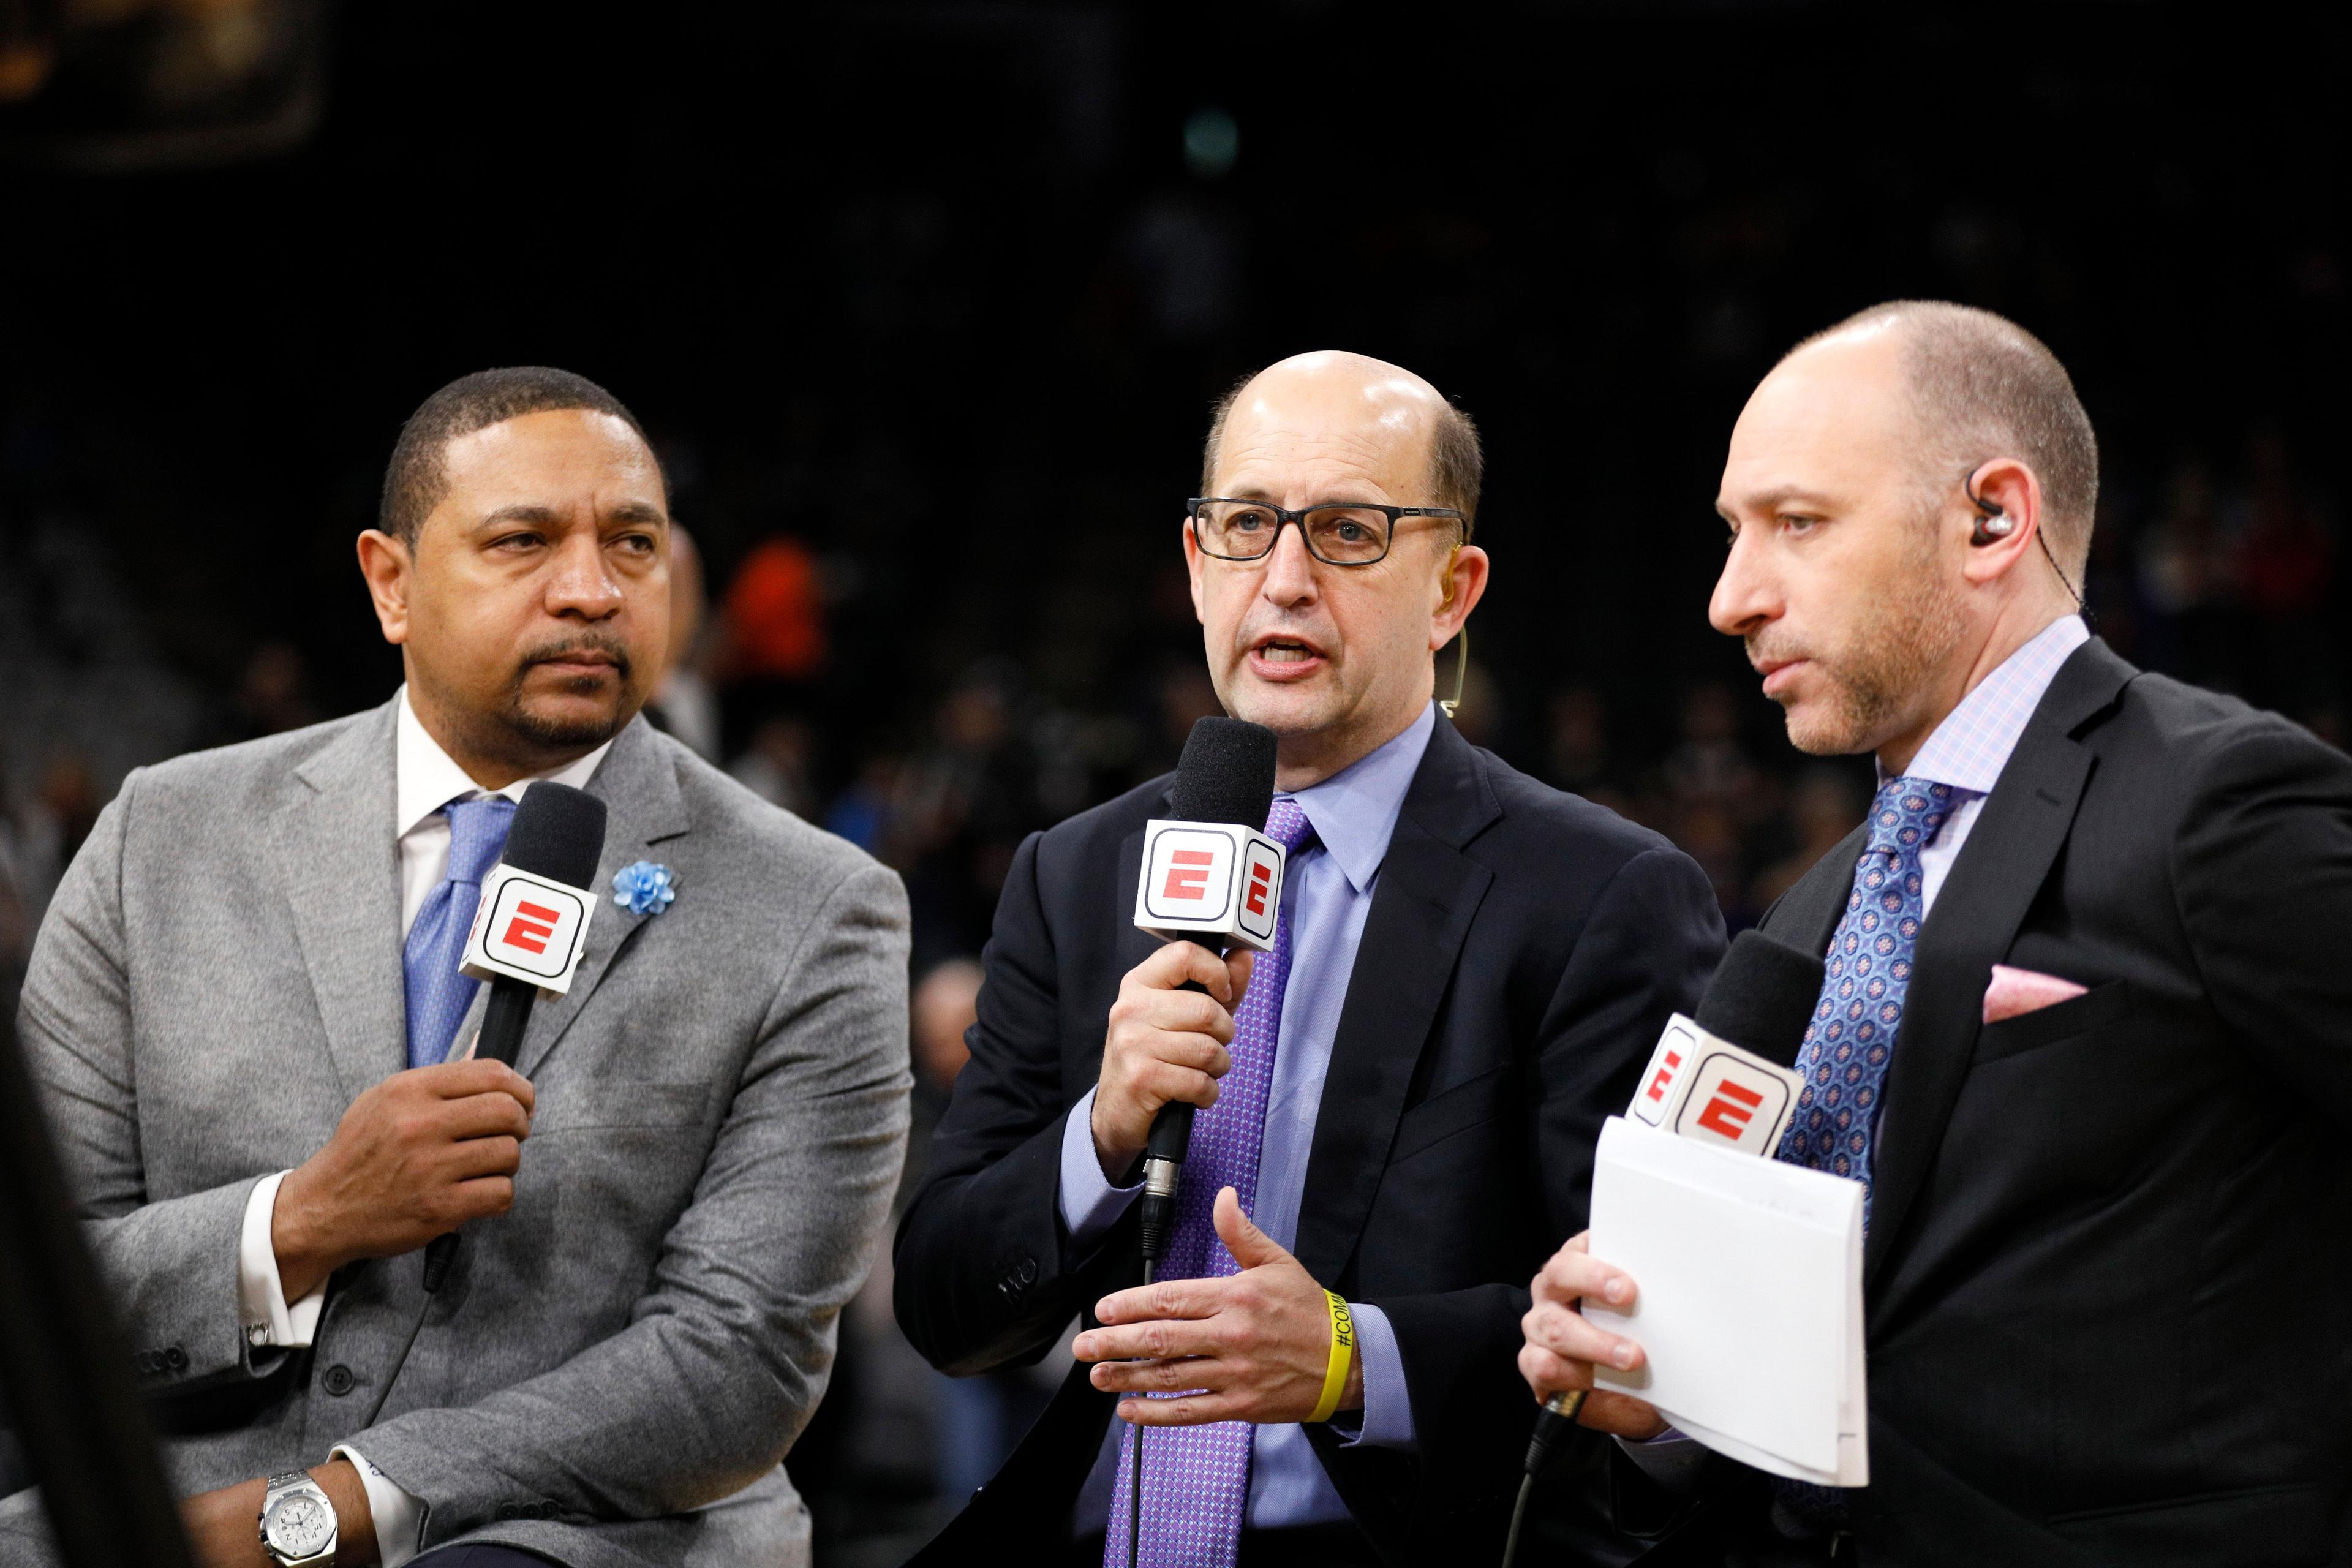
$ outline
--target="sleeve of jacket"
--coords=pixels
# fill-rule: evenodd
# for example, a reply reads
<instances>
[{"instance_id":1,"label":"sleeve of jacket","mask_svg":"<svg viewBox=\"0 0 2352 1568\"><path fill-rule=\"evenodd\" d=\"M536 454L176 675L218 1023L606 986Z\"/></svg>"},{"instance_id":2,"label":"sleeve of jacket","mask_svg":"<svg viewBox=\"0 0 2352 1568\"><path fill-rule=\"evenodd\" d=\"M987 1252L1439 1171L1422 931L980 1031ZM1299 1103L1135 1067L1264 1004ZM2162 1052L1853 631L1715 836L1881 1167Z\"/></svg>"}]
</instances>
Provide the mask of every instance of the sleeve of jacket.
<instances>
[{"instance_id":1,"label":"sleeve of jacket","mask_svg":"<svg viewBox=\"0 0 2352 1568\"><path fill-rule=\"evenodd\" d=\"M688 1510L739 1491L782 1460L825 1390L840 1313L866 1277L903 1161L908 1119L908 910L897 875L868 862L849 872L830 891L789 956L688 1207L672 1227L628 1327L555 1368L465 1407L409 1411L345 1440L428 1509L422 1544L427 1550L498 1517L500 1507L553 1507L560 1517L639 1519Z\"/></svg>"},{"instance_id":2,"label":"sleeve of jacket","mask_svg":"<svg viewBox=\"0 0 2352 1568\"><path fill-rule=\"evenodd\" d=\"M265 1374L279 1366L288 1352L248 1346L239 1320L238 1246L247 1199L260 1175L163 1201L147 1201L132 1051L131 963L121 891L127 817L136 806L140 779L135 772L103 812L64 877L45 918L22 991L18 1018L22 1043L54 1131L70 1188L81 1205L89 1245L117 1300L141 1382L150 1392L176 1394Z\"/></svg>"},{"instance_id":3,"label":"sleeve of jacket","mask_svg":"<svg viewBox=\"0 0 2352 1568\"><path fill-rule=\"evenodd\" d=\"M2341 952L2342 933L2352 927L2352 760L2299 729L2265 716L2257 728L2218 751L2200 768L2175 847L2173 881L2182 922L2212 1005L2236 1037L2258 1054L2294 1102L2331 1106L2352 1097L2352 1039L2344 1024L2352 1015L2352 969Z\"/></svg>"},{"instance_id":4,"label":"sleeve of jacket","mask_svg":"<svg viewBox=\"0 0 2352 1568\"><path fill-rule=\"evenodd\" d=\"M1125 1217L1083 1254L1074 1247L1062 1225L1058 1202L1061 1141L1068 1107L1059 1054L1057 959L1041 894L1041 862L1050 855L1044 835L1031 835L1014 856L982 959L984 976L976 1022L966 1037L971 1052L934 1138L925 1180L899 1226L895 1252L895 1307L901 1330L932 1365L959 1375L1032 1362L1049 1349L1068 1320L1113 1285L1118 1259L1133 1251L1135 1221Z\"/></svg>"},{"instance_id":5,"label":"sleeve of jacket","mask_svg":"<svg viewBox=\"0 0 2352 1568\"><path fill-rule=\"evenodd\" d=\"M1588 912L1533 1045L1537 1092L1535 1152L1545 1233L1555 1246L1587 1226L1593 1152L1604 1119L1622 1110L1669 1014L1690 1011L1725 949L1722 921L1710 885L1696 864L1677 850L1661 847L1638 854L1622 865ZM1525 1281L1508 1281L1428 1296L1376 1299L1397 1333L1420 1439L1424 1489L1486 1489L1515 1475L1532 1420L1530 1395L1516 1367L1523 1317L1532 1300Z\"/></svg>"}]
</instances>

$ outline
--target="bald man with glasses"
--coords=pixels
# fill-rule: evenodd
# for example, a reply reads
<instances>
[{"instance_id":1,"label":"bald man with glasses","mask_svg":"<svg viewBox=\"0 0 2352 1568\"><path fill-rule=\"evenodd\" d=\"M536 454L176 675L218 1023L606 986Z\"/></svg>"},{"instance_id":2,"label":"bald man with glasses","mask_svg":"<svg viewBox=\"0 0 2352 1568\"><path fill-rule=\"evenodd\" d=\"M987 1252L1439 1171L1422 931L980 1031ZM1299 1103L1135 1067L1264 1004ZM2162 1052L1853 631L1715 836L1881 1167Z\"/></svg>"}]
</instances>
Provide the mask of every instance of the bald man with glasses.
<instances>
[{"instance_id":1,"label":"bald man with glasses","mask_svg":"<svg viewBox=\"0 0 2352 1568\"><path fill-rule=\"evenodd\" d=\"M1364 356L1323 352L1282 362L1244 383L1217 410L1181 541L1211 674L1227 711L1277 733L1277 795L1265 827L1291 854L1275 950L1221 962L1190 943L1161 944L1130 925L1145 821L1171 814L1163 778L1024 843L1002 895L966 1067L897 1245L897 1310L910 1339L937 1366L962 1374L1038 1362L1082 1319L1069 1379L1010 1462L920 1560L1023 1549L1028 1561L1127 1563L1136 1426L1150 1426L1135 1559L1144 1565L1413 1563L1499 1549L1534 1408L1513 1367L1532 1268L1584 1223L1592 1147L1603 1117L1622 1106L1667 1015L1689 1007L1723 950L1723 927L1704 874L1663 838L1526 777L1461 738L1433 699L1436 652L1456 637L1488 585L1488 555L1471 542L1482 464L1475 426L1422 378ZM1182 1208L1160 1283L1140 1289L1136 1169L1154 1115L1171 1100L1200 1106L1184 1182L1216 1203ZM1542 1532L1577 1562L1624 1561L1594 1489L1567 1488ZM1334 1297L1352 1318L1357 1345L1332 1401Z\"/></svg>"}]
</instances>

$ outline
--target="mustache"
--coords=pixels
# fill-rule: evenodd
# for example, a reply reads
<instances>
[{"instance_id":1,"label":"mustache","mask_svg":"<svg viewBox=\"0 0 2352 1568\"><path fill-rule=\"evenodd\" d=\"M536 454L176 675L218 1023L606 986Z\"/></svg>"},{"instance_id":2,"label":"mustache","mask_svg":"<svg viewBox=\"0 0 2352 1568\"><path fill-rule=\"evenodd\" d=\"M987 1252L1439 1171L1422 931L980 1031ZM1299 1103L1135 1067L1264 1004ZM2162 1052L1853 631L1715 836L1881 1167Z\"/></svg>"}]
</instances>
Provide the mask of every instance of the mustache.
<instances>
[{"instance_id":1,"label":"mustache","mask_svg":"<svg viewBox=\"0 0 2352 1568\"><path fill-rule=\"evenodd\" d=\"M625 647L609 638L590 635L572 637L540 646L527 652L519 665L519 674L537 665L572 658L583 653L594 653L611 660L620 679L625 683L632 672L634 661Z\"/></svg>"},{"instance_id":2,"label":"mustache","mask_svg":"<svg viewBox=\"0 0 2352 1568\"><path fill-rule=\"evenodd\" d=\"M1759 636L1752 635L1744 639L1747 656L1752 667L1759 668L1767 662L1777 660L1786 662L1812 657L1793 642L1786 643L1769 642Z\"/></svg>"}]
</instances>

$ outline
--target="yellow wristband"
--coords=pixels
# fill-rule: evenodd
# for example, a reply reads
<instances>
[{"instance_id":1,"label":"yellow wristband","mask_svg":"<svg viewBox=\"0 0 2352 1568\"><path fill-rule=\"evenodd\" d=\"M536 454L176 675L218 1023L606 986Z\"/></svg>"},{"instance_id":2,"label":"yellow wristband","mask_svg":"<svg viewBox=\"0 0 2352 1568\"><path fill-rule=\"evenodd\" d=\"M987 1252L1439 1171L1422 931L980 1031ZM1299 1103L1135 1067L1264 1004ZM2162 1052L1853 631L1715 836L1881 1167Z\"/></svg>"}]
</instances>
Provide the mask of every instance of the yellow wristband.
<instances>
[{"instance_id":1,"label":"yellow wristband","mask_svg":"<svg viewBox=\"0 0 2352 1568\"><path fill-rule=\"evenodd\" d=\"M1327 1289L1326 1293L1331 1325L1332 1339L1324 1385L1318 1405L1307 1419L1311 1423L1325 1423L1333 1415L1345 1391L1355 1352L1355 1329L1349 1305L1340 1296Z\"/></svg>"}]
</instances>

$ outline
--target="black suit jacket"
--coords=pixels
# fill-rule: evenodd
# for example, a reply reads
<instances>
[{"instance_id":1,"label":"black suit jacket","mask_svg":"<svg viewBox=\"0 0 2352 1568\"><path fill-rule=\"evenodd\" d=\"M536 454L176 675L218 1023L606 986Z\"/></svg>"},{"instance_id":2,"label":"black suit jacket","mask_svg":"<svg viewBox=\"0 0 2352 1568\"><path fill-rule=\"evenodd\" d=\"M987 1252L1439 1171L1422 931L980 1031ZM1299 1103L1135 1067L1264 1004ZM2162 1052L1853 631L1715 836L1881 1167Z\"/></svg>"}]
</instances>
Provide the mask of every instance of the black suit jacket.
<instances>
[{"instance_id":1,"label":"black suit jacket","mask_svg":"<svg viewBox=\"0 0 2352 1568\"><path fill-rule=\"evenodd\" d=\"M1319 1102L1294 1252L1331 1289L1382 1307L1396 1332L1414 1416L1418 1453L1338 1447L1325 1428L1308 1428L1337 1489L1376 1543L1398 1563L1498 1547L1533 1411L1515 1363L1531 1276L1560 1241L1585 1226L1593 1145L1603 1118L1622 1108L1669 1013L1691 1008L1725 942L1711 888L1696 865L1657 835L1521 775L1439 722L1411 785L1376 885ZM1066 1114L1097 1081L1108 1013L1122 976L1158 945L1130 924L1145 821L1167 811L1164 779L1030 838L1019 850L998 909L971 1052L895 1248L898 1322L933 1364L961 1373L1036 1361L1100 1295L1140 1279L1134 1211L1089 1251L1075 1249L1059 1221L1058 1169ZM971 1544L1066 1543L1072 1507L1114 1406L1079 1370L999 1476L932 1549L942 1561Z\"/></svg>"},{"instance_id":2,"label":"black suit jacket","mask_svg":"<svg viewBox=\"0 0 2352 1568\"><path fill-rule=\"evenodd\" d=\"M2133 668L2095 639L2063 666L1983 808L1925 924L1885 1098L1864 1272L1872 1485L1850 1495L1863 1564L2313 1564L2331 1562L2352 1462L2345 1115L2352 1104L2352 761L2278 717ZM1690 1536L1658 1560L1760 1562L1765 1488L1757 1474L1717 1459ZM1767 931L1823 952L1843 910L1864 837L1858 829L1769 912ZM2084 984L2086 994L1987 1026L1980 1004L1996 962ZM1620 1519L1657 1524L1664 1500L1619 1458Z\"/></svg>"}]
</instances>

